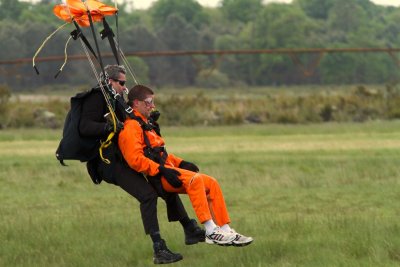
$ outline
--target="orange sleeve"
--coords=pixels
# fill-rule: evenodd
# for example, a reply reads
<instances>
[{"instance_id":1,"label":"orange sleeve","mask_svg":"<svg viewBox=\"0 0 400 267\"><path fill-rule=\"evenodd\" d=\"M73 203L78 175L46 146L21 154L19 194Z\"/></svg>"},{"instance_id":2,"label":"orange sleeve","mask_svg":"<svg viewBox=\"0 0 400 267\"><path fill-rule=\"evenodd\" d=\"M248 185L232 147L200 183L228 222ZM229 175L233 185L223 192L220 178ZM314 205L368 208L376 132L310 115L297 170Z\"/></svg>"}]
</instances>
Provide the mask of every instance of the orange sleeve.
<instances>
[{"instance_id":1,"label":"orange sleeve","mask_svg":"<svg viewBox=\"0 0 400 267\"><path fill-rule=\"evenodd\" d=\"M124 129L119 134L118 144L124 158L130 167L136 171L152 176L158 174L158 170L159 164L155 162L144 156L144 152L143 150L145 146L143 135L143 131L140 125L137 121L133 120L127 120L124 125Z\"/></svg>"},{"instance_id":2,"label":"orange sleeve","mask_svg":"<svg viewBox=\"0 0 400 267\"><path fill-rule=\"evenodd\" d=\"M182 159L177 156L173 154L169 154L168 152L168 155L167 162L171 165L175 167L179 167L179 165L182 161Z\"/></svg>"}]
</instances>

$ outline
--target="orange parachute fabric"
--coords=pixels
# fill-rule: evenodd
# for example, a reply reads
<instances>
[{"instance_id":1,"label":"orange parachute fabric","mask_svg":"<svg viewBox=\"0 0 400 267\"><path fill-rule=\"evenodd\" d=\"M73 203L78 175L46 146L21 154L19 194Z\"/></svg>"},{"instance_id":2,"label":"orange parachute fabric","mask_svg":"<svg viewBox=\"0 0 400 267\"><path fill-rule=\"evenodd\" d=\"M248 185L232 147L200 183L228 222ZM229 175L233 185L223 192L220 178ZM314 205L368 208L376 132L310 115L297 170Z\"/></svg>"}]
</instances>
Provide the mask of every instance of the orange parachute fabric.
<instances>
[{"instance_id":1,"label":"orange parachute fabric","mask_svg":"<svg viewBox=\"0 0 400 267\"><path fill-rule=\"evenodd\" d=\"M98 22L102 20L106 16L114 15L118 10L118 9L107 5L98 1L92 0L88 0L84 2L81 0L66 0L66 4L62 4L56 5L53 9L53 13L59 18L67 22L72 22L74 19L81 27L86 27L90 26L90 23L88 15L89 10L93 22Z\"/></svg>"}]
</instances>

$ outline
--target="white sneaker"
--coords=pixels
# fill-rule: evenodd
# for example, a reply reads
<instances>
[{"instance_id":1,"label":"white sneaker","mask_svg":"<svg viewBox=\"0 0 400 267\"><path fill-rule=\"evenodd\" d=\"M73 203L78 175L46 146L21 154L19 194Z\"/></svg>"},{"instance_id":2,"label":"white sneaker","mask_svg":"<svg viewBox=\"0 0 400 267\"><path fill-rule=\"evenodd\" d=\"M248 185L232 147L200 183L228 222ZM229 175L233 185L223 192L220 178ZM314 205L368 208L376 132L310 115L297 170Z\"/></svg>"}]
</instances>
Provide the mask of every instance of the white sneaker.
<instances>
[{"instance_id":1,"label":"white sneaker","mask_svg":"<svg viewBox=\"0 0 400 267\"><path fill-rule=\"evenodd\" d=\"M207 233L206 236L205 242L208 244L228 245L231 245L233 241L237 237L237 233L227 232L222 231L220 228L221 227L216 227L212 233L208 235Z\"/></svg>"},{"instance_id":2,"label":"white sneaker","mask_svg":"<svg viewBox=\"0 0 400 267\"><path fill-rule=\"evenodd\" d=\"M232 228L230 232L236 234L236 236L234 240L233 240L231 245L236 246L246 246L252 243L253 242L253 238L251 237L247 237L243 235L238 233Z\"/></svg>"}]
</instances>

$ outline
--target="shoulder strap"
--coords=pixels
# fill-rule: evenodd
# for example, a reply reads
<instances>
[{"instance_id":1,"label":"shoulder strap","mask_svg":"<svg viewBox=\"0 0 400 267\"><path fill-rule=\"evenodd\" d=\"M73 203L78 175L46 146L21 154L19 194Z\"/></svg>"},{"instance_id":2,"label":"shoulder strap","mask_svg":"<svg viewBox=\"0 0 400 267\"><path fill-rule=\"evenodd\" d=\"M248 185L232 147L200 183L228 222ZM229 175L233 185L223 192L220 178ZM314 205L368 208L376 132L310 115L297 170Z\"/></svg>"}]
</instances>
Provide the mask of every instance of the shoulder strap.
<instances>
[{"instance_id":1,"label":"shoulder strap","mask_svg":"<svg viewBox=\"0 0 400 267\"><path fill-rule=\"evenodd\" d=\"M162 156L159 158L159 162L158 163L163 167L168 156L167 149L166 151L165 147L152 147L149 140L147 135L146 132L149 131L153 130L154 127L153 126L149 124L144 122L143 119L137 116L132 113L130 113L130 118L136 120L140 125L143 131L143 136L146 147L146 148L151 150L155 153L158 154L162 152Z\"/></svg>"},{"instance_id":2,"label":"shoulder strap","mask_svg":"<svg viewBox=\"0 0 400 267\"><path fill-rule=\"evenodd\" d=\"M143 131L144 137L144 139L146 146L151 148L151 145L149 140L146 134L146 131L151 131L152 129L151 125L148 124L143 121L143 119L137 116L132 113L130 117L135 120L139 123Z\"/></svg>"},{"instance_id":3,"label":"shoulder strap","mask_svg":"<svg viewBox=\"0 0 400 267\"><path fill-rule=\"evenodd\" d=\"M128 105L125 101L122 96L113 90L109 90L110 96L111 97L115 99L120 105L123 109L126 115L128 115L131 119L135 119L136 116L133 113L133 109L130 107Z\"/></svg>"}]
</instances>

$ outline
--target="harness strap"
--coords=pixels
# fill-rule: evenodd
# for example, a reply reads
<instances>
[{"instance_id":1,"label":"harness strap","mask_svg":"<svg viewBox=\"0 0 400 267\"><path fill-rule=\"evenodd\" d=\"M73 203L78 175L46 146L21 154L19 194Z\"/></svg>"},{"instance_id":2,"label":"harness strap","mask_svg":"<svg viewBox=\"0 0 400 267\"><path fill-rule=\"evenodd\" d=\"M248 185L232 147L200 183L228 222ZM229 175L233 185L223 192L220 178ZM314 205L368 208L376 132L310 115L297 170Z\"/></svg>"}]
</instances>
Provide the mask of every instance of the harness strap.
<instances>
[{"instance_id":1,"label":"harness strap","mask_svg":"<svg viewBox=\"0 0 400 267\"><path fill-rule=\"evenodd\" d=\"M73 39L76 40L79 38L81 38L81 39L89 50L90 50L93 56L98 60L98 58L94 50L91 46L89 42L81 30L79 26L76 22L77 21L73 20L74 26L75 24L76 29L70 33Z\"/></svg>"},{"instance_id":2,"label":"harness strap","mask_svg":"<svg viewBox=\"0 0 400 267\"><path fill-rule=\"evenodd\" d=\"M113 121L113 130L108 136L106 140L107 141L101 142L101 146L99 148L99 154L101 159L104 163L109 164L111 163L109 159L105 158L103 155L103 149L106 148L112 144L112 139L115 135L117 126L117 119L115 113L116 112L111 112L111 108L109 107L108 107L110 111L111 117Z\"/></svg>"},{"instance_id":3,"label":"harness strap","mask_svg":"<svg viewBox=\"0 0 400 267\"><path fill-rule=\"evenodd\" d=\"M154 129L154 127L153 126L149 124L144 122L143 119L137 116L133 113L133 109L130 107L128 105L120 95L114 92L110 92L113 93L114 98L120 105L124 110L128 117L137 121L140 125L143 131L144 138L144 142L145 142L147 148L152 150L157 153L162 153L159 164L163 167L165 163L168 156L168 154L165 148L166 147L152 147L148 138L146 134L146 131L150 131ZM157 150L161 151L159 152L155 151Z\"/></svg>"},{"instance_id":4,"label":"harness strap","mask_svg":"<svg viewBox=\"0 0 400 267\"><path fill-rule=\"evenodd\" d=\"M153 152L158 154L162 153L160 159L158 163L162 166L164 166L168 155L167 151L165 147L152 147L148 138L146 131L150 131L154 129L154 126L144 122L143 119L137 116L132 112L128 113L128 114L130 118L136 120L140 125L143 131L144 141L146 145L145 149L149 149ZM124 102L121 103L120 99L117 99L121 104L123 107L124 105L127 107L129 106Z\"/></svg>"},{"instance_id":5,"label":"harness strap","mask_svg":"<svg viewBox=\"0 0 400 267\"><path fill-rule=\"evenodd\" d=\"M142 123L138 120L141 119L133 114L133 109L124 101L123 97L115 92L110 92L113 94L113 98L119 103L124 110L125 114L129 116L129 118L137 120L142 126ZM143 120L142 122L144 123Z\"/></svg>"},{"instance_id":6,"label":"harness strap","mask_svg":"<svg viewBox=\"0 0 400 267\"><path fill-rule=\"evenodd\" d=\"M115 43L114 38L115 35L107 22L105 18L103 18L103 24L104 28L100 33L101 38L103 39L108 38L109 43L115 58L118 65L120 65L119 56L117 50L118 50Z\"/></svg>"},{"instance_id":7,"label":"harness strap","mask_svg":"<svg viewBox=\"0 0 400 267\"><path fill-rule=\"evenodd\" d=\"M104 163L109 164L111 163L109 159L105 158L103 155L103 149L106 148L112 144L112 138L114 137L115 133L113 132L111 132L108 136L106 140L107 141L101 142L101 145L99 149L99 153L101 158Z\"/></svg>"},{"instance_id":8,"label":"harness strap","mask_svg":"<svg viewBox=\"0 0 400 267\"><path fill-rule=\"evenodd\" d=\"M165 147L160 161L160 165L163 166L165 165L166 160L168 156L168 154L166 150L165 151Z\"/></svg>"},{"instance_id":9,"label":"harness strap","mask_svg":"<svg viewBox=\"0 0 400 267\"><path fill-rule=\"evenodd\" d=\"M103 157L102 149L107 147L111 144L111 140L114 136L116 131L116 117L115 113L108 100L105 94L105 92L103 92L108 108L113 117L114 127L113 132L110 133L107 139L104 143L102 143L99 149L99 152L102 159L106 164L110 164L109 160ZM95 44L98 56L98 62L101 68L103 75L103 77L107 77L104 67L100 50L97 40L94 28L92 17L90 12L88 8L86 6L87 10L87 15L89 20L90 26ZM108 90L113 93L107 83L107 86ZM114 95L118 95L116 92ZM100 83L100 87L102 86Z\"/></svg>"}]
</instances>

